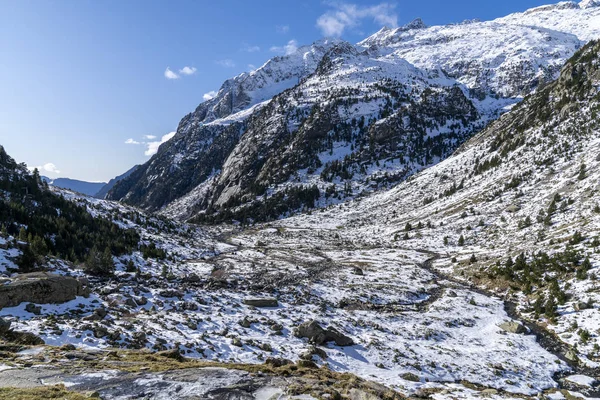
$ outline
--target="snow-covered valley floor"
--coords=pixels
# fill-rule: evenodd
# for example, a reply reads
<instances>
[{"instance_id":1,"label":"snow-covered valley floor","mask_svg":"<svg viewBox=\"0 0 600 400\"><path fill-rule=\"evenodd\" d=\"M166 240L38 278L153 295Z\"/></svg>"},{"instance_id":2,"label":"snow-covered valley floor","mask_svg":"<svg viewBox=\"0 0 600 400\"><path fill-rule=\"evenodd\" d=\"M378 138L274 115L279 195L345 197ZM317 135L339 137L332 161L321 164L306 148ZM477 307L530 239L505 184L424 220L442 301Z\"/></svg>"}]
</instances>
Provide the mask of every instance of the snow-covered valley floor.
<instances>
[{"instance_id":1,"label":"snow-covered valley floor","mask_svg":"<svg viewBox=\"0 0 600 400\"><path fill-rule=\"evenodd\" d=\"M133 257L139 272L126 272L123 265L113 280L89 283L94 293L88 298L81 297L62 305L41 305L40 315L26 311L26 304L0 310L0 316L13 322L13 329L38 334L48 345L72 344L81 349L119 347L161 350L179 348L185 356L220 362L262 363L269 358L309 359L334 371L351 373L385 385L405 394L434 393L436 398L470 398L480 396L485 388L498 390L484 393L504 398L516 395L534 395L559 386L552 376L569 371L569 366L537 343L534 335L507 332L498 326L510 320L502 301L436 275L430 267L431 254L423 251L361 244L341 237L337 228L310 229L279 226L217 233L213 236L201 230L184 238L148 230L143 234L180 257L157 262ZM329 342L316 347L294 333L297 326L315 319L323 328L332 327L353 340L354 345L341 347ZM257 307L246 304L250 299L277 299L277 307ZM79 273L65 264L58 264L62 274ZM101 202L102 207L124 207Z\"/></svg>"}]
</instances>

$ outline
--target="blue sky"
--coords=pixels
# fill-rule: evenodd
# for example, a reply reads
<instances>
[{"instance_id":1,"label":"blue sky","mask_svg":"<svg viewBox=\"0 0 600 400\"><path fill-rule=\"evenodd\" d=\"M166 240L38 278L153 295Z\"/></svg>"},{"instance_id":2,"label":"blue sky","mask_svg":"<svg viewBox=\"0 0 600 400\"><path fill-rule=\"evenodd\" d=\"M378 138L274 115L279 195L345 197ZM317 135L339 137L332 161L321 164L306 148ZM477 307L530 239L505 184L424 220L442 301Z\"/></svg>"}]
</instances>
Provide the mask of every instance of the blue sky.
<instances>
[{"instance_id":1,"label":"blue sky","mask_svg":"<svg viewBox=\"0 0 600 400\"><path fill-rule=\"evenodd\" d=\"M204 95L218 89L225 79L261 65L270 58L300 44L308 44L324 36L338 36L355 43L384 25L402 25L420 16L428 25L444 24L475 18L486 20L547 3L552 0L454 1L355 1L225 0L215 1L101 0L0 0L0 142L14 158L31 166L42 166L42 174L94 181L105 181L146 160L164 136L175 130L180 119L202 102Z\"/></svg>"}]
</instances>

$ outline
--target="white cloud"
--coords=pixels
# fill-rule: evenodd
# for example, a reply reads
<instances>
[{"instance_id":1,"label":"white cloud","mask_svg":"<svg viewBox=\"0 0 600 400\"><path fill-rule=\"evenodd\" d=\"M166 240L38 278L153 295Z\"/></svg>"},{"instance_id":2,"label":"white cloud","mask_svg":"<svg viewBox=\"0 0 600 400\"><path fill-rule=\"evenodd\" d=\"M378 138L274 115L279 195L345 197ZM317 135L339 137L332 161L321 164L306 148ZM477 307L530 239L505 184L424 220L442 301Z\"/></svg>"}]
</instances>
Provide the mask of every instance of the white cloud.
<instances>
[{"instance_id":1,"label":"white cloud","mask_svg":"<svg viewBox=\"0 0 600 400\"><path fill-rule=\"evenodd\" d=\"M276 28L277 33L281 34L285 34L289 32L290 31L290 27L287 25L277 25Z\"/></svg>"},{"instance_id":2,"label":"white cloud","mask_svg":"<svg viewBox=\"0 0 600 400\"><path fill-rule=\"evenodd\" d=\"M206 101L210 100L215 97L218 93L218 92L214 90L204 94L203 97L204 101Z\"/></svg>"},{"instance_id":3,"label":"white cloud","mask_svg":"<svg viewBox=\"0 0 600 400\"><path fill-rule=\"evenodd\" d=\"M159 146L171 139L177 133L175 132L171 132L161 137L163 138L159 141L155 141L146 143L147 148L145 152L146 157L147 156L151 156L157 153Z\"/></svg>"},{"instance_id":4,"label":"white cloud","mask_svg":"<svg viewBox=\"0 0 600 400\"><path fill-rule=\"evenodd\" d=\"M244 46L241 50L249 53L252 53L260 51L261 49L259 46L245 45Z\"/></svg>"},{"instance_id":5,"label":"white cloud","mask_svg":"<svg viewBox=\"0 0 600 400\"><path fill-rule=\"evenodd\" d=\"M298 44L296 40L290 40L286 45L282 46L274 46L270 48L270 51L276 53L288 55L294 53L298 48Z\"/></svg>"},{"instance_id":6,"label":"white cloud","mask_svg":"<svg viewBox=\"0 0 600 400\"><path fill-rule=\"evenodd\" d=\"M27 168L31 171L32 171L37 168L39 172L45 172L50 173L59 174L60 172L54 163L47 163L43 165L35 167L31 167Z\"/></svg>"},{"instance_id":7,"label":"white cloud","mask_svg":"<svg viewBox=\"0 0 600 400\"><path fill-rule=\"evenodd\" d=\"M222 59L224 60L219 60L215 61L216 63L217 64L223 67L227 68L231 68L235 67L236 64L230 59Z\"/></svg>"},{"instance_id":8,"label":"white cloud","mask_svg":"<svg viewBox=\"0 0 600 400\"><path fill-rule=\"evenodd\" d=\"M253 71L257 69L257 67L253 64L248 64L247 67L249 71Z\"/></svg>"},{"instance_id":9,"label":"white cloud","mask_svg":"<svg viewBox=\"0 0 600 400\"><path fill-rule=\"evenodd\" d=\"M333 9L320 16L317 20L316 26L322 31L324 36L341 36L347 28L355 28L361 25L363 19L371 19L376 23L383 26L397 27L397 14L394 12L395 6L388 3L382 3L374 6L366 7L353 4L341 3L329 3Z\"/></svg>"},{"instance_id":10,"label":"white cloud","mask_svg":"<svg viewBox=\"0 0 600 400\"><path fill-rule=\"evenodd\" d=\"M184 66L183 68L179 70L179 73L183 75L192 75L196 73L197 69L194 67Z\"/></svg>"},{"instance_id":11,"label":"white cloud","mask_svg":"<svg viewBox=\"0 0 600 400\"><path fill-rule=\"evenodd\" d=\"M144 138L150 140L156 139L156 136L154 135L145 135Z\"/></svg>"},{"instance_id":12,"label":"white cloud","mask_svg":"<svg viewBox=\"0 0 600 400\"><path fill-rule=\"evenodd\" d=\"M170 80L178 79L179 77L179 75L174 72L169 68L171 67L167 67L164 73L165 78L169 79Z\"/></svg>"},{"instance_id":13,"label":"white cloud","mask_svg":"<svg viewBox=\"0 0 600 400\"><path fill-rule=\"evenodd\" d=\"M125 141L125 144L129 144L138 145L143 143L137 141L132 138L130 138Z\"/></svg>"}]
</instances>

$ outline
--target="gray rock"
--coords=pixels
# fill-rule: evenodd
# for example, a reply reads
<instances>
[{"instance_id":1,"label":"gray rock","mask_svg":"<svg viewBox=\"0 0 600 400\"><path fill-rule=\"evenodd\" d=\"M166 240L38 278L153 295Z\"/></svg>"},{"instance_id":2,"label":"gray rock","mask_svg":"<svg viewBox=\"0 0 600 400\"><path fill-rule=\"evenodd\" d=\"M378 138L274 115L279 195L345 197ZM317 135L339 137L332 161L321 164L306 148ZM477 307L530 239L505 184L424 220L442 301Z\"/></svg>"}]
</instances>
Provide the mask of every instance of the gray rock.
<instances>
[{"instance_id":1,"label":"gray rock","mask_svg":"<svg viewBox=\"0 0 600 400\"><path fill-rule=\"evenodd\" d=\"M261 308L262 307L278 307L279 305L278 300L274 298L247 298L243 301L245 305L257 307Z\"/></svg>"},{"instance_id":2,"label":"gray rock","mask_svg":"<svg viewBox=\"0 0 600 400\"><path fill-rule=\"evenodd\" d=\"M160 296L167 298L173 298L178 297L176 298L181 298L184 296L183 293L177 290L173 289L169 289L159 292Z\"/></svg>"},{"instance_id":3,"label":"gray rock","mask_svg":"<svg viewBox=\"0 0 600 400\"><path fill-rule=\"evenodd\" d=\"M102 338L108 336L109 332L107 328L101 325L99 326L98 326L93 329L93 333L96 338Z\"/></svg>"},{"instance_id":4,"label":"gray rock","mask_svg":"<svg viewBox=\"0 0 600 400\"><path fill-rule=\"evenodd\" d=\"M64 354L64 357L71 360L75 359L79 360L88 361L92 361L98 359L95 355L84 352L75 351L71 351Z\"/></svg>"},{"instance_id":5,"label":"gray rock","mask_svg":"<svg viewBox=\"0 0 600 400\"><path fill-rule=\"evenodd\" d=\"M574 350L570 350L566 352L565 357L567 359L574 362L577 362L579 359L576 352Z\"/></svg>"},{"instance_id":6,"label":"gray rock","mask_svg":"<svg viewBox=\"0 0 600 400\"><path fill-rule=\"evenodd\" d=\"M300 337L308 338L310 342L316 345L320 345L327 342L334 342L338 346L350 346L354 344L353 340L349 337L341 333L334 328L330 327L323 329L315 320L309 321L302 324L295 329L295 336Z\"/></svg>"},{"instance_id":7,"label":"gray rock","mask_svg":"<svg viewBox=\"0 0 600 400\"><path fill-rule=\"evenodd\" d=\"M5 333L9 331L10 330L11 322L9 321L3 320L5 319L0 318L0 335Z\"/></svg>"},{"instance_id":8,"label":"gray rock","mask_svg":"<svg viewBox=\"0 0 600 400\"><path fill-rule=\"evenodd\" d=\"M56 275L44 272L35 272L37 273L20 274L14 281L7 285L0 286L0 308L16 306L23 302L27 302L41 304L60 304L74 299L78 296L84 295L84 289L82 283L76 279L71 277Z\"/></svg>"},{"instance_id":9,"label":"gray rock","mask_svg":"<svg viewBox=\"0 0 600 400\"><path fill-rule=\"evenodd\" d=\"M180 351L177 349L171 349L173 350L168 350L157 352L156 355L162 357L173 359L181 362L185 361L185 357L181 355Z\"/></svg>"},{"instance_id":10,"label":"gray rock","mask_svg":"<svg viewBox=\"0 0 600 400\"><path fill-rule=\"evenodd\" d=\"M251 326L251 322L248 318L247 316L245 317L239 321L240 326L244 327L245 328L250 328Z\"/></svg>"},{"instance_id":11,"label":"gray rock","mask_svg":"<svg viewBox=\"0 0 600 400\"><path fill-rule=\"evenodd\" d=\"M104 319L108 313L104 308L98 308L89 316L85 317L84 320L91 321L99 321Z\"/></svg>"},{"instance_id":12,"label":"gray rock","mask_svg":"<svg viewBox=\"0 0 600 400\"><path fill-rule=\"evenodd\" d=\"M324 360L328 357L325 351L315 346L309 346L307 350L303 353L300 356L301 359L308 360L312 360L314 356L318 356L322 359Z\"/></svg>"},{"instance_id":13,"label":"gray rock","mask_svg":"<svg viewBox=\"0 0 600 400\"><path fill-rule=\"evenodd\" d=\"M146 297L142 296L138 297L135 297L134 299L136 303L140 306L144 306L145 305L148 303L148 299Z\"/></svg>"},{"instance_id":14,"label":"gray rock","mask_svg":"<svg viewBox=\"0 0 600 400\"><path fill-rule=\"evenodd\" d=\"M125 299L124 304L127 306L134 308L138 306L138 305L135 301L135 300L129 297Z\"/></svg>"},{"instance_id":15,"label":"gray rock","mask_svg":"<svg viewBox=\"0 0 600 400\"><path fill-rule=\"evenodd\" d=\"M28 303L25 308L26 311L32 313L36 315L40 315L41 313L41 306L36 306L36 305L32 303Z\"/></svg>"},{"instance_id":16,"label":"gray rock","mask_svg":"<svg viewBox=\"0 0 600 400\"><path fill-rule=\"evenodd\" d=\"M518 334L522 334L527 332L527 329L522 325L516 322L512 321L506 321L502 323L497 326L506 332Z\"/></svg>"},{"instance_id":17,"label":"gray rock","mask_svg":"<svg viewBox=\"0 0 600 400\"><path fill-rule=\"evenodd\" d=\"M350 346L354 345L353 339L341 333L334 328L330 326L325 330L326 336L326 342L333 341L338 346Z\"/></svg>"}]
</instances>

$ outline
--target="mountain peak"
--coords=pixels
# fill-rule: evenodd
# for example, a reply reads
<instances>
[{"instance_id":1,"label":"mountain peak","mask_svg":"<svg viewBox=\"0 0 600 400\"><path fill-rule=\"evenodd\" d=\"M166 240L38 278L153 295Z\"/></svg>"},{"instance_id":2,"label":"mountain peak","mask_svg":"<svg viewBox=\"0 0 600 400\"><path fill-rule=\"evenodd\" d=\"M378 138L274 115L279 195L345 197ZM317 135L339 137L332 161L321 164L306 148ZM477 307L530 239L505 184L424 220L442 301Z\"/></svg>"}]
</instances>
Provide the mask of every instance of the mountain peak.
<instances>
[{"instance_id":1,"label":"mountain peak","mask_svg":"<svg viewBox=\"0 0 600 400\"><path fill-rule=\"evenodd\" d=\"M600 7L600 0L582 0L581 2L580 0L579 7L583 9L584 9L596 7Z\"/></svg>"},{"instance_id":2,"label":"mountain peak","mask_svg":"<svg viewBox=\"0 0 600 400\"><path fill-rule=\"evenodd\" d=\"M420 29L424 29L428 28L428 27L421 18L417 18L400 28L400 29L405 30Z\"/></svg>"}]
</instances>

